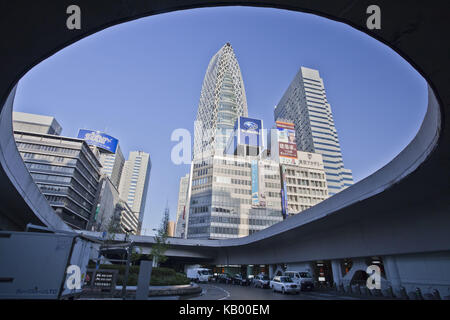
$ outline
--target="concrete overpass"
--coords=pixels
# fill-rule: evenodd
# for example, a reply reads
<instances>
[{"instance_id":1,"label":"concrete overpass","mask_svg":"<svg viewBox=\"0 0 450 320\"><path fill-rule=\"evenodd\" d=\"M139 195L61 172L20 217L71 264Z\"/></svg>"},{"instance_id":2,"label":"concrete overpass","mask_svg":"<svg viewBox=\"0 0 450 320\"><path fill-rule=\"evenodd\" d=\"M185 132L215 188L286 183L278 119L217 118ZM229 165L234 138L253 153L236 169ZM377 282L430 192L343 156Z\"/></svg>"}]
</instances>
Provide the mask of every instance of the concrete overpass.
<instances>
[{"instance_id":1,"label":"concrete overpass","mask_svg":"<svg viewBox=\"0 0 450 320\"><path fill-rule=\"evenodd\" d=\"M3 5L0 33L6 48L2 48L0 88L0 220L1 230L23 231L28 222L57 230L71 230L53 211L29 175L16 148L12 132L11 114L15 90L18 81L28 70L49 56L76 41L110 26L137 18L181 9L221 5L253 5L274 7L313 13L348 24L386 44L408 61L429 83L427 114L417 135L401 153L382 169L349 188L303 213L248 237L230 240L172 240L172 249L191 255L207 256L216 264L274 264L286 263L296 266L318 260L330 260L333 266L333 275L337 282L342 280L339 264L340 259L351 258L362 263L364 257L377 256L383 258L387 278L395 287L420 285L427 288L433 286L445 292L450 286L450 276L443 271L450 270L450 169L449 127L450 89L449 63L450 43L440 34L449 28L444 1L437 1L434 6L418 1L348 1L264 0L259 2L226 0L220 1L181 0L151 1L77 1L83 15L81 31L65 29L66 9L72 2L63 0L56 4L50 0L31 3L20 1ZM368 30L366 26L366 8L373 4L379 5L382 11L382 30ZM144 246L151 246L151 238L135 237Z\"/></svg>"}]
</instances>

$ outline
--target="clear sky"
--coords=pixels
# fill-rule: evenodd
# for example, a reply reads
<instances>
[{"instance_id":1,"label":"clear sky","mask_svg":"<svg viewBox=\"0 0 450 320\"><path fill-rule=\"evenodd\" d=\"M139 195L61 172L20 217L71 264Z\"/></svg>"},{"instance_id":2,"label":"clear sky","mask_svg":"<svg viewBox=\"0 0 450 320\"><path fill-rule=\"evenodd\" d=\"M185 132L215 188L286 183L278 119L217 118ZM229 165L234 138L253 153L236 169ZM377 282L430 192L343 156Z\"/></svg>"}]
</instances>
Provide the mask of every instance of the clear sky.
<instances>
[{"instance_id":1,"label":"clear sky","mask_svg":"<svg viewBox=\"0 0 450 320\"><path fill-rule=\"evenodd\" d=\"M179 179L189 171L188 165L174 165L170 160L171 150L175 143L170 141L172 131L178 127L193 130L203 78L210 59L226 42L231 42L240 65L247 96L249 116L263 119L266 128L273 125L273 109L301 66L318 69L324 82L328 100L331 106L342 149L345 166L353 171L355 182L369 175L387 163L404 148L415 135L424 117L427 100L426 82L410 65L389 48L366 35L343 24L312 15L269 8L221 7L182 11L144 18L109 28L80 41L56 54L34 68L20 81L15 102L15 110L54 116L63 127L63 136L76 136L79 128L101 130L117 138L126 158L129 151L142 150L150 153L153 164L143 228L148 235L160 224L167 200L171 214L171 220L175 219Z\"/></svg>"}]
</instances>

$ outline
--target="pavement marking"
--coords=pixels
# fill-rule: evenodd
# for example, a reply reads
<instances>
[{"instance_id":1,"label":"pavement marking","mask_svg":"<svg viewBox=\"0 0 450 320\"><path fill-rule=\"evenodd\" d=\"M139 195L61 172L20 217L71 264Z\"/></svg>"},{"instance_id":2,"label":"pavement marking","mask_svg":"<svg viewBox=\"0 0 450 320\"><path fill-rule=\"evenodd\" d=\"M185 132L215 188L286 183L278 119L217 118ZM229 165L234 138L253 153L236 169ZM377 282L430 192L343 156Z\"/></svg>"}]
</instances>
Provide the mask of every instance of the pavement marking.
<instances>
[{"instance_id":1,"label":"pavement marking","mask_svg":"<svg viewBox=\"0 0 450 320\"><path fill-rule=\"evenodd\" d=\"M320 292L310 292L308 293L312 296L320 296L329 298L334 299L354 300L361 300L359 299L354 297L342 296L337 295L333 294L326 293Z\"/></svg>"},{"instance_id":2,"label":"pavement marking","mask_svg":"<svg viewBox=\"0 0 450 320\"><path fill-rule=\"evenodd\" d=\"M211 286L219 289L223 291L224 293L225 291L226 296L219 299L216 300L223 300L228 298L228 296L229 298L231 294L229 292L222 288L214 285L211 285Z\"/></svg>"}]
</instances>

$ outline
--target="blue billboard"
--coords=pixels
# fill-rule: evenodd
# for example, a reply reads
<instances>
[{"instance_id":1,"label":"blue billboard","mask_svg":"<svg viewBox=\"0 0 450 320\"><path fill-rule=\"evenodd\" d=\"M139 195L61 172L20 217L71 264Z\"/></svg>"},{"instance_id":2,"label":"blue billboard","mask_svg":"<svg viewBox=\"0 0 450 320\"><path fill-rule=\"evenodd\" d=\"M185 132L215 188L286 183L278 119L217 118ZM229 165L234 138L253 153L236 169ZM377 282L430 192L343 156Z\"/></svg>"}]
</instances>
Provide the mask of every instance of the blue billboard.
<instances>
[{"instance_id":1,"label":"blue billboard","mask_svg":"<svg viewBox=\"0 0 450 320\"><path fill-rule=\"evenodd\" d=\"M78 133L78 138L85 140L88 145L95 146L109 152L114 153L116 152L118 141L117 139L106 134L94 130L80 129Z\"/></svg>"},{"instance_id":2,"label":"blue billboard","mask_svg":"<svg viewBox=\"0 0 450 320\"><path fill-rule=\"evenodd\" d=\"M239 117L238 122L239 120L239 143L251 146L255 146L258 147L262 145L261 137L262 131L262 121L258 119L249 118L245 117Z\"/></svg>"}]
</instances>

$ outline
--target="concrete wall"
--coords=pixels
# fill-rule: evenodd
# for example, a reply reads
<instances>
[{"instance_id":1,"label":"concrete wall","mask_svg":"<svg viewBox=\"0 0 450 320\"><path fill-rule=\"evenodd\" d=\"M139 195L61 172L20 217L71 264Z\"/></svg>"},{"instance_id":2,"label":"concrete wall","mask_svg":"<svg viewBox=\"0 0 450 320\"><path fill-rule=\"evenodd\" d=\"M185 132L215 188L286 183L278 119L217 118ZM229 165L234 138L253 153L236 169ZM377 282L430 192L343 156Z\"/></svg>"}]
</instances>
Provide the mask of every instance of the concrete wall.
<instances>
[{"instance_id":1,"label":"concrete wall","mask_svg":"<svg viewBox=\"0 0 450 320\"><path fill-rule=\"evenodd\" d=\"M425 260L433 252L450 250L449 184L450 142L449 120L450 96L448 85L450 43L442 40L442 34L436 30L448 28L449 22L438 7L416 2L410 7L399 1L381 1L383 10L393 17L381 30L368 31L363 18L368 3L361 1L349 3L333 1L281 0L277 1L264 1L260 4L298 10L306 10L342 21L388 44L410 62L425 78L430 86L427 114L417 136L393 161L369 177L303 213L248 237L223 241L205 241L174 244L181 250L186 246L192 251L208 253L217 263L254 264L297 262L374 255L393 256L419 254ZM0 35L10 50L3 52L0 67L5 76L0 78L0 182L0 220L2 229L22 230L28 222L46 225L56 229L69 229L53 211L28 174L17 150L12 136L11 117L14 87L25 72L45 58L77 40L112 25L147 15L206 5L218 5L215 1L168 0L163 2L135 1L133 9L125 8L122 2L112 2L106 7L95 1L80 0L78 4L87 12L91 12L90 19L84 19L82 30L67 30L61 22L61 13L66 9L63 4L50 8L39 3L29 3L25 11L20 4L9 6L4 21L9 28L0 28ZM398 275L424 277L422 272L409 273L401 260ZM446 260L433 258L431 266L447 266ZM419 260L410 259L408 263L415 270L419 270ZM443 275L431 280L446 284L447 278ZM229 4L253 4L240 1L228 1ZM6 19L18 16L22 19ZM140 239L144 244L149 242L145 239Z\"/></svg>"},{"instance_id":2,"label":"concrete wall","mask_svg":"<svg viewBox=\"0 0 450 320\"><path fill-rule=\"evenodd\" d=\"M398 273L400 280L400 285L404 287L407 292L413 292L418 287L421 289L422 293L432 293L433 289L439 290L441 297L450 296L450 251L440 252L421 254L400 255L393 257L398 269Z\"/></svg>"}]
</instances>

